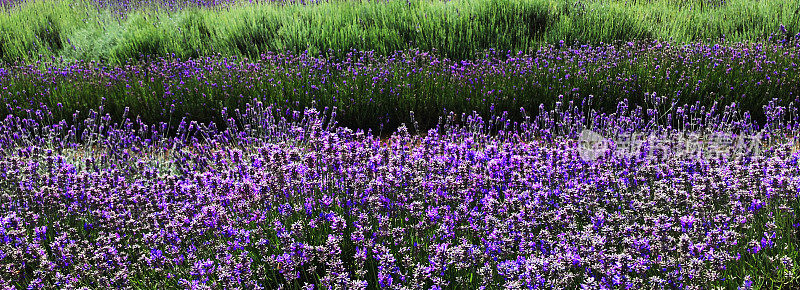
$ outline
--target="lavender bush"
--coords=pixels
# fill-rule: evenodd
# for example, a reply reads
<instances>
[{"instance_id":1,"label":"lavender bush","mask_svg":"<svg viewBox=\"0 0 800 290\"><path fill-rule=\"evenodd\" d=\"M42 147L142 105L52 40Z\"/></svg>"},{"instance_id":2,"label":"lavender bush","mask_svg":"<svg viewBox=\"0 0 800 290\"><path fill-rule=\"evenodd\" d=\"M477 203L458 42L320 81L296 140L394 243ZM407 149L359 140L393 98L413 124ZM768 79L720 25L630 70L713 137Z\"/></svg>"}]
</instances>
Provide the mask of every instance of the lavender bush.
<instances>
[{"instance_id":1,"label":"lavender bush","mask_svg":"<svg viewBox=\"0 0 800 290\"><path fill-rule=\"evenodd\" d=\"M7 64L0 69L0 99L7 105L0 108L2 114L46 105L54 109L57 119L66 118L76 110L85 111L99 106L101 98L106 98L105 109L116 119L127 106L133 115L140 115L146 123L166 122L173 115L203 122L225 123L219 113L223 107L244 109L243 105L256 97L260 101L301 110L315 101L319 106L339 107L338 121L345 127L392 131L401 123L409 123L408 112L413 110L423 130L436 126L439 116L446 112L491 114L508 110L512 119L521 120L520 107L535 111L539 104L553 105L558 94L579 102L589 95L598 96L591 105L598 110L613 112L618 102L627 99L634 105L649 106L645 99L652 92L676 98L683 104L699 102L703 105L736 102L759 122L766 121L761 107L774 97L789 102L800 96L800 36L765 44L723 43L697 43L677 45L656 41L622 42L597 46L564 44L547 46L530 53L489 50L479 59L458 61L443 57L434 52L414 50L398 51L388 57L367 51L350 51L344 58L316 57L307 54L269 53L255 59L214 57L187 60L163 59L147 63L112 66L102 62L55 59L45 62Z\"/></svg>"},{"instance_id":2,"label":"lavender bush","mask_svg":"<svg viewBox=\"0 0 800 290\"><path fill-rule=\"evenodd\" d=\"M476 114L444 114L438 126L428 131L402 126L388 139L337 125L337 109L293 111L255 101L240 110L222 110L227 126L183 120L174 132L165 124L148 124L123 112L122 122L113 122L102 106L82 121L57 120L47 107L14 112L0 123L0 285L8 288L129 288L366 289L630 288L770 288L798 286L800 230L800 171L796 138L798 131L797 107L773 101L763 108L769 121L761 127L735 105L721 106L678 105L673 98L650 95L651 109L620 103L615 113L598 113L577 102L559 101L553 108L523 113L523 122L514 122L504 114L483 118ZM609 135L637 131L659 135L719 132L735 135L763 134L764 153L712 158L654 152L655 158L607 154L591 162L580 159L577 137L583 128ZM643 155L653 149L643 143Z\"/></svg>"}]
</instances>

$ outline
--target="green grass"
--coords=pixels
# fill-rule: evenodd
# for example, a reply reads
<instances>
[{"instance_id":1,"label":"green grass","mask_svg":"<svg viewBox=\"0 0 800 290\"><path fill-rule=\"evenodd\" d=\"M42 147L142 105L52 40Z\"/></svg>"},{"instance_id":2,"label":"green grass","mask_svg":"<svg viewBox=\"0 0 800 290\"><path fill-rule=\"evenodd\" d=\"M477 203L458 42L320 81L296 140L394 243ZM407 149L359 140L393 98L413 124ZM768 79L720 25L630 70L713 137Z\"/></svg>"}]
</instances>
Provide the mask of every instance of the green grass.
<instances>
[{"instance_id":1,"label":"green grass","mask_svg":"<svg viewBox=\"0 0 800 290\"><path fill-rule=\"evenodd\" d=\"M0 60L35 60L57 56L78 59L105 60L119 65L129 59L140 60L152 55L186 58L218 54L254 57L268 51L308 51L313 54L343 54L350 49L373 50L380 55L410 48L434 50L449 58L466 59L487 48L502 50L529 50L545 43L568 42L595 43L648 38L684 42L725 37L731 41L755 41L765 39L783 24L792 35L800 32L800 0L776 1L732 0L720 5L710 5L709 1L531 0L457 0L449 2L426 0L350 1L328 1L310 5L243 2L222 8L196 7L170 10L147 5L126 13L110 8L101 8L81 0L32 1L0 12Z\"/></svg>"}]
</instances>

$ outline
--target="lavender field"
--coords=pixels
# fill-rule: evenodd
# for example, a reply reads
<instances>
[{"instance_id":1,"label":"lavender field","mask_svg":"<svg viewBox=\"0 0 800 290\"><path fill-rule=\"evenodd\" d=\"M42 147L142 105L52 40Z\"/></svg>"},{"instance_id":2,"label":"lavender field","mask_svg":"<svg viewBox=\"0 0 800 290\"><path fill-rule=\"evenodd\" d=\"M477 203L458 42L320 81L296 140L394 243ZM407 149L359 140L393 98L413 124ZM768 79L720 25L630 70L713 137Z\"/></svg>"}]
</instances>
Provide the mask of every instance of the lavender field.
<instances>
[{"instance_id":1,"label":"lavender field","mask_svg":"<svg viewBox=\"0 0 800 290\"><path fill-rule=\"evenodd\" d=\"M514 123L504 116L448 115L439 126L422 133L402 126L387 140L363 131L336 126L336 109L283 110L258 102L230 113L227 129L183 120L173 133L165 123L148 125L133 118L114 124L101 108L75 124L54 120L47 107L9 116L0 123L0 200L0 284L12 288L136 288L357 289L642 288L791 288L797 286L800 231L800 179L797 107L771 104L765 108L770 121L760 127L734 106L676 106L653 94L654 109L630 108L622 102L615 113L585 113L582 107L569 102ZM612 149L590 162L580 157L585 145L575 141L586 128L610 136L639 131L652 137L626 155ZM681 145L661 146L653 140L718 132L730 137L759 135L760 146L744 146L745 150L712 151L707 143L690 151ZM646 116L664 116L648 123Z\"/></svg>"},{"instance_id":2,"label":"lavender field","mask_svg":"<svg viewBox=\"0 0 800 290\"><path fill-rule=\"evenodd\" d=\"M418 1L60 1L0 1L0 289L800 289L800 6L791 1L558 1L554 0ZM390 37L408 25L421 25L404 41ZM363 29L337 35L340 24L349 21ZM582 30L573 25L592 22L599 26Z\"/></svg>"}]
</instances>

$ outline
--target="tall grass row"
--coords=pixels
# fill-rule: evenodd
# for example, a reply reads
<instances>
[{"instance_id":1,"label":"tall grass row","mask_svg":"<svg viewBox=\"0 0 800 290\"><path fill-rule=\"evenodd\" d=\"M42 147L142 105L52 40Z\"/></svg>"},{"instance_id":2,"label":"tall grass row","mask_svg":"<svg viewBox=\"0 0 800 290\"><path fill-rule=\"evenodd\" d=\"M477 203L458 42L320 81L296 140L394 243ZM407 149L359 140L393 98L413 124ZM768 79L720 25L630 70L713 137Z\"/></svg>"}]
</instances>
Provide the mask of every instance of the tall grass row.
<instances>
[{"instance_id":1,"label":"tall grass row","mask_svg":"<svg viewBox=\"0 0 800 290\"><path fill-rule=\"evenodd\" d=\"M284 2L264 2L232 1L222 5L193 5L178 7L164 4L140 5L99 5L96 1L76 0L26 1L0 10L0 59L5 61L46 59L52 56L103 61L120 65L128 61L170 56L184 58L217 55L256 57L269 51L299 53L307 50L311 55L325 55L329 50L341 57L349 49L370 50L383 55L406 49L436 50L443 56L454 59L470 59L490 48L501 50L535 50L540 46L561 41L594 44L641 39L656 39L678 43L710 39L749 42L766 40L784 24L786 34L800 33L800 0L778 1L735 0L722 2L706 1L642 1L514 0L438 1L422 0Z\"/></svg>"}]
</instances>

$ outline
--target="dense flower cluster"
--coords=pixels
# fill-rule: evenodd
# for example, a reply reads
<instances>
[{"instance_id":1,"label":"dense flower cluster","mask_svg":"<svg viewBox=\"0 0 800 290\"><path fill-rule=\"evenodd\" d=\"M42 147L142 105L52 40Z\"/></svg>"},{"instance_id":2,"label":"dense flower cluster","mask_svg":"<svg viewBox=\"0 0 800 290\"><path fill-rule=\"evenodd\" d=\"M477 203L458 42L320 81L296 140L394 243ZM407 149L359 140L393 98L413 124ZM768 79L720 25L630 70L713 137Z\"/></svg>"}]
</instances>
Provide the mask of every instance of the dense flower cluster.
<instances>
[{"instance_id":1,"label":"dense flower cluster","mask_svg":"<svg viewBox=\"0 0 800 290\"><path fill-rule=\"evenodd\" d=\"M47 108L10 114L0 125L0 286L25 288L154 287L277 289L296 288L344 289L539 288L684 288L751 285L754 281L740 273L759 273L787 282L797 276L800 193L799 153L789 140L798 133L797 109L771 103L765 110L771 122L759 127L732 105L724 107L678 106L653 95L657 108L644 109L621 103L614 114L587 113L581 105L565 102L514 123L504 115L483 119L476 114L444 116L438 127L421 133L402 126L387 140L363 131L336 126L336 110L283 110L255 101L242 110L222 111L228 126L223 130L213 125L184 120L175 132L164 124L144 124L139 118L116 123L100 109L82 122L55 121ZM606 134L639 130L656 134L716 131L744 134L764 132L765 155L714 159L662 155L659 160L608 155L590 162L581 159L575 137L583 127ZM746 266L758 264L760 273ZM663 116L643 121L646 115Z\"/></svg>"}]
</instances>

